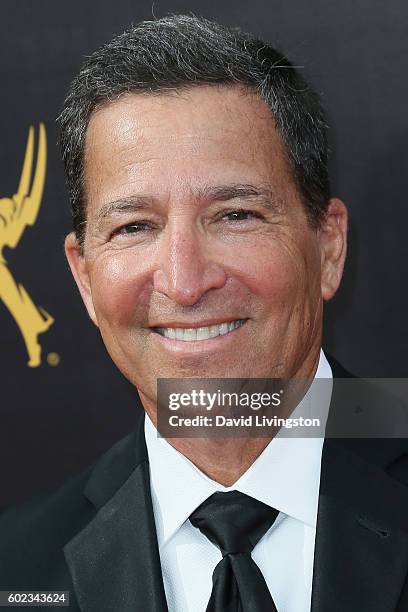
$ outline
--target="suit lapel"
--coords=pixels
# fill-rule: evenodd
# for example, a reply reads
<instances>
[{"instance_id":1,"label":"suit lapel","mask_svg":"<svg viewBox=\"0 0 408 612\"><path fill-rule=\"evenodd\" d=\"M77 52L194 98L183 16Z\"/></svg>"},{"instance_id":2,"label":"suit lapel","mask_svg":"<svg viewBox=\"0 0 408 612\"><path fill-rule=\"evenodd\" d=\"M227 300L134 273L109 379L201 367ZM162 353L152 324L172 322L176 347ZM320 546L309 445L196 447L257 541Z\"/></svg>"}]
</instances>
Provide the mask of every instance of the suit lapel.
<instances>
[{"instance_id":1,"label":"suit lapel","mask_svg":"<svg viewBox=\"0 0 408 612\"><path fill-rule=\"evenodd\" d=\"M124 612L166 612L167 608L161 571L150 491L149 472L143 427L144 420L141 416L136 434L130 436L111 449L97 464L86 487L85 494L98 511L93 520L64 547L64 554L72 576L75 592L80 608L84 612L99 612L103 610L120 610Z\"/></svg>"},{"instance_id":2,"label":"suit lapel","mask_svg":"<svg viewBox=\"0 0 408 612\"><path fill-rule=\"evenodd\" d=\"M406 487L391 478L380 468L369 464L335 440L327 440L324 446L316 539L311 611L316 612L330 610L334 612L358 612L365 611L394 612L407 574L408 566L408 496Z\"/></svg>"},{"instance_id":3,"label":"suit lapel","mask_svg":"<svg viewBox=\"0 0 408 612\"><path fill-rule=\"evenodd\" d=\"M387 447L381 440L360 441L327 439L323 447L321 479L316 539L311 612L363 612L395 612L408 567L408 488L389 476L383 467L391 463ZM96 510L96 516L63 549L72 577L76 596L82 612L99 612L103 610L119 610L123 612L167 612L151 499L147 454L144 437L144 419L141 413L136 433L117 444L97 463L87 484L85 494ZM361 453L361 449L370 445L378 461L373 461L369 453ZM341 374L331 360L334 376L345 376L344 370Z\"/></svg>"},{"instance_id":4,"label":"suit lapel","mask_svg":"<svg viewBox=\"0 0 408 612\"><path fill-rule=\"evenodd\" d=\"M386 467L402 452L398 440L366 439L342 440L326 439L323 446L321 476L314 562L311 612L363 612L395 612L408 570L408 488L387 474ZM331 362L334 376L344 377L348 373L342 372ZM336 400L336 381L334 387L331 411Z\"/></svg>"}]
</instances>

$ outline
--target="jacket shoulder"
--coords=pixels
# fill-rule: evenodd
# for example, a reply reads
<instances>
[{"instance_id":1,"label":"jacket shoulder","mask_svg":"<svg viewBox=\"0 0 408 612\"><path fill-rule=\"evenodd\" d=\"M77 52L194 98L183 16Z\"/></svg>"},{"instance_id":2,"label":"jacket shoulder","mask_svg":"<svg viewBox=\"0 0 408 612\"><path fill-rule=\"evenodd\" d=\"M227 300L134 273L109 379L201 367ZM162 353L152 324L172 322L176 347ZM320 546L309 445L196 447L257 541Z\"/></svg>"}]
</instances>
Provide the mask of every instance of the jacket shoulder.
<instances>
[{"instance_id":1,"label":"jacket shoulder","mask_svg":"<svg viewBox=\"0 0 408 612\"><path fill-rule=\"evenodd\" d=\"M91 521L100 506L110 498L132 471L136 462L135 445L135 436L133 432L115 444L98 459L95 463L51 493L37 497L26 503L7 510L0 515L0 590L18 589L23 590L53 589L68 590L71 584L70 574L64 556L64 546ZM140 451L143 457L143 445L139 443Z\"/></svg>"}]
</instances>

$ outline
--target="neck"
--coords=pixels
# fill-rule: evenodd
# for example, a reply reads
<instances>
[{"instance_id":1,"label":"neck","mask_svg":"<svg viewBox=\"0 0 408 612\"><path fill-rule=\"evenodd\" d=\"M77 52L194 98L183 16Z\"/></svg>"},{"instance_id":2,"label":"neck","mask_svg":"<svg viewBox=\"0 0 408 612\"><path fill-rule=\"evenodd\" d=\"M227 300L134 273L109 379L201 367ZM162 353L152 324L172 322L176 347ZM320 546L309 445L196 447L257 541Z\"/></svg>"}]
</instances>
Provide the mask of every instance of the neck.
<instances>
[{"instance_id":1,"label":"neck","mask_svg":"<svg viewBox=\"0 0 408 612\"><path fill-rule=\"evenodd\" d=\"M271 438L218 438L200 438L178 438L166 439L169 443L191 461L199 469L211 479L227 487L232 486L249 468L270 442Z\"/></svg>"},{"instance_id":2,"label":"neck","mask_svg":"<svg viewBox=\"0 0 408 612\"><path fill-rule=\"evenodd\" d=\"M169 443L193 463L199 469L211 479L227 487L232 486L250 467L270 442L274 436L260 438L250 437L241 438L237 437L222 438L218 437L196 438L165 438ZM304 364L294 377L307 380L311 383L318 367L319 353L310 365ZM139 395L145 410L157 429L157 412L156 403L139 390ZM302 399L298 396L297 400Z\"/></svg>"}]
</instances>

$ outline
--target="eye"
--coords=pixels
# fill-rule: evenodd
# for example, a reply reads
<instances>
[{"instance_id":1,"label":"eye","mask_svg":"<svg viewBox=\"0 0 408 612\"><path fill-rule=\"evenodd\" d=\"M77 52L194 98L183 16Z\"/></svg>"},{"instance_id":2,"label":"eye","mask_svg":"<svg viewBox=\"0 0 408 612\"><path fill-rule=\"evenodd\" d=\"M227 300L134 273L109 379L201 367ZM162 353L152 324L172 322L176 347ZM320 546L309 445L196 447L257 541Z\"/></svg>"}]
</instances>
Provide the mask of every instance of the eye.
<instances>
[{"instance_id":1,"label":"eye","mask_svg":"<svg viewBox=\"0 0 408 612\"><path fill-rule=\"evenodd\" d=\"M228 221L243 221L249 218L261 218L261 215L253 211L242 209L232 210L222 214L222 219L227 218Z\"/></svg>"},{"instance_id":2,"label":"eye","mask_svg":"<svg viewBox=\"0 0 408 612\"><path fill-rule=\"evenodd\" d=\"M132 223L124 226L118 230L122 233L134 233L142 231L148 228L148 225L145 223Z\"/></svg>"},{"instance_id":3,"label":"eye","mask_svg":"<svg viewBox=\"0 0 408 612\"><path fill-rule=\"evenodd\" d=\"M113 231L111 237L119 235L126 235L140 233L146 230L150 229L150 227L147 223L141 222L134 222L122 226L117 229Z\"/></svg>"}]
</instances>

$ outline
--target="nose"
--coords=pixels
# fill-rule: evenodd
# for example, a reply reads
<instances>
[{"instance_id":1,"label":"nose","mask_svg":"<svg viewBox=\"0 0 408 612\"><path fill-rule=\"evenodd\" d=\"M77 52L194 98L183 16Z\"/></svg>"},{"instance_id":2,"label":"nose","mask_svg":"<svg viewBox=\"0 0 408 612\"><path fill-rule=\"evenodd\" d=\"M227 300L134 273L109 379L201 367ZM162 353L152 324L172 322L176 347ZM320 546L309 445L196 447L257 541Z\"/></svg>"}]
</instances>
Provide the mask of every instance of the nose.
<instances>
[{"instance_id":1,"label":"nose","mask_svg":"<svg viewBox=\"0 0 408 612\"><path fill-rule=\"evenodd\" d=\"M187 228L178 227L168 231L160 247L159 262L153 276L153 286L154 290L163 294L179 305L191 306L197 303L208 290L222 288L226 281L226 274L221 264L217 263L211 255L210 246L206 241L205 235L199 235L198 229L191 227Z\"/></svg>"}]
</instances>

